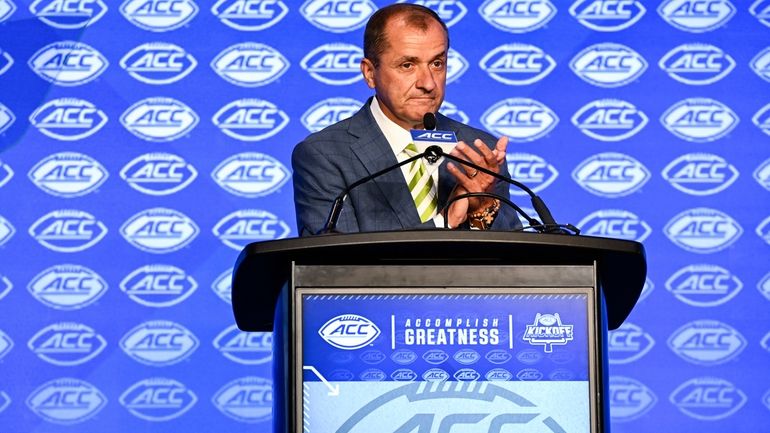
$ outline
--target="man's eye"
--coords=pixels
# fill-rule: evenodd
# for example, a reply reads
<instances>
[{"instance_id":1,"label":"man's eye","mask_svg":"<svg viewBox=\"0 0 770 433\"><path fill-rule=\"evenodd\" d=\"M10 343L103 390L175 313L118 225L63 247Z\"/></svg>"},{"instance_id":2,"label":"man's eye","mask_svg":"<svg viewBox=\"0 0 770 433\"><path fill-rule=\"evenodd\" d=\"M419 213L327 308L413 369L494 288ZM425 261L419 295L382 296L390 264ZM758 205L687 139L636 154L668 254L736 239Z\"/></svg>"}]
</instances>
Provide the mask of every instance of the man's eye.
<instances>
[{"instance_id":1,"label":"man's eye","mask_svg":"<svg viewBox=\"0 0 770 433\"><path fill-rule=\"evenodd\" d=\"M435 68L440 69L444 67L444 61L442 60L435 60L434 62L433 60L432 66Z\"/></svg>"},{"instance_id":2,"label":"man's eye","mask_svg":"<svg viewBox=\"0 0 770 433\"><path fill-rule=\"evenodd\" d=\"M400 66L404 69L412 69L414 65L412 64L414 63L404 63Z\"/></svg>"}]
</instances>

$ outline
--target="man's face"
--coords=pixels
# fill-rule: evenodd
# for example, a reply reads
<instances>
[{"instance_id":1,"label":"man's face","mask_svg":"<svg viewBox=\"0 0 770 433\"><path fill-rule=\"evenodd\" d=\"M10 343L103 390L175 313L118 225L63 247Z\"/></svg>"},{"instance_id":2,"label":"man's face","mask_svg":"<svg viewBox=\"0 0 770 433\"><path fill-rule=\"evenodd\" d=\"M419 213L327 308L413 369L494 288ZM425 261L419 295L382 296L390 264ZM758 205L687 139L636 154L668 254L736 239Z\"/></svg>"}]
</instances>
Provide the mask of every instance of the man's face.
<instances>
[{"instance_id":1,"label":"man's face","mask_svg":"<svg viewBox=\"0 0 770 433\"><path fill-rule=\"evenodd\" d=\"M385 115L405 129L422 128L422 119L426 112L437 112L444 98L446 79L447 37L441 25L433 20L428 20L429 26L425 31L407 24L402 17L395 17L384 27L388 45L379 58L379 64L375 67L370 59L362 59L361 69L368 86L375 89L378 100Z\"/></svg>"}]
</instances>

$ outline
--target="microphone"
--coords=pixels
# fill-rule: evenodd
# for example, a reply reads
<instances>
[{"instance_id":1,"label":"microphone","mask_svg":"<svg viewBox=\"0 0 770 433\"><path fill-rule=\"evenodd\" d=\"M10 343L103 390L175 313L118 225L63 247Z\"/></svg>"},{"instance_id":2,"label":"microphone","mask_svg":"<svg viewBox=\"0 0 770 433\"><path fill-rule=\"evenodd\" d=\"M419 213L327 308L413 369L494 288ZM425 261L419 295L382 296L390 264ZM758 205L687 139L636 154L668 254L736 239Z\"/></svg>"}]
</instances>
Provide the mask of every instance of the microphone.
<instances>
[{"instance_id":1,"label":"microphone","mask_svg":"<svg viewBox=\"0 0 770 433\"><path fill-rule=\"evenodd\" d=\"M423 117L423 125L425 130L435 130L437 125L437 119L434 113L430 112L426 112Z\"/></svg>"}]
</instances>

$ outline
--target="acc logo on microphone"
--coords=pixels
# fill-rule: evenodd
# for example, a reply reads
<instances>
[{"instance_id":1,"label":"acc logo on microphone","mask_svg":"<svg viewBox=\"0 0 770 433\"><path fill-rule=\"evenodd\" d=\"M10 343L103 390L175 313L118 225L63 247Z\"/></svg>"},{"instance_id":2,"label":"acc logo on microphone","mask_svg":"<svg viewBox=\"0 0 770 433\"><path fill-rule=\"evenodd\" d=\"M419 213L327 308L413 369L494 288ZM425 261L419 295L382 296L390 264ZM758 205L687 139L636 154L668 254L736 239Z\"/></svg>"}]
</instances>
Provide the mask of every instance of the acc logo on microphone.
<instances>
[{"instance_id":1,"label":"acc logo on microphone","mask_svg":"<svg viewBox=\"0 0 770 433\"><path fill-rule=\"evenodd\" d=\"M60 86L76 86L84 84L93 80L101 74L107 67L109 63L103 55L87 44L74 41L59 41L45 46L36 52L27 63L35 73L45 80Z\"/></svg>"},{"instance_id":2,"label":"acc logo on microphone","mask_svg":"<svg viewBox=\"0 0 770 433\"><path fill-rule=\"evenodd\" d=\"M276 216L269 212L257 209L243 209L231 213L221 219L212 230L213 234L217 237L226 245L234 249L239 251L250 243L259 241L277 239L282 239L288 236L291 231L290 227Z\"/></svg>"},{"instance_id":3,"label":"acc logo on microphone","mask_svg":"<svg viewBox=\"0 0 770 433\"><path fill-rule=\"evenodd\" d=\"M0 49L0 75L4 74L5 72L9 70L14 63L13 59L10 54L6 51Z\"/></svg>"},{"instance_id":4,"label":"acc logo on microphone","mask_svg":"<svg viewBox=\"0 0 770 433\"><path fill-rule=\"evenodd\" d=\"M142 193L155 196L162 196L172 194L183 189L197 177L197 172L193 166L177 155L166 153L148 153L134 159L124 166L119 175L133 188Z\"/></svg>"},{"instance_id":5,"label":"acc logo on microphone","mask_svg":"<svg viewBox=\"0 0 770 433\"><path fill-rule=\"evenodd\" d=\"M47 193L61 197L75 197L87 194L97 189L109 177L106 169L99 162L87 155L75 152L60 152L50 155L39 162L29 171L28 176L33 183Z\"/></svg>"},{"instance_id":6,"label":"acc logo on microphone","mask_svg":"<svg viewBox=\"0 0 770 433\"><path fill-rule=\"evenodd\" d=\"M97 414L106 404L107 400L100 390L88 382L73 378L60 378L45 383L32 392L26 401L27 406L37 415L46 421L57 424L70 425L83 422Z\"/></svg>"},{"instance_id":7,"label":"acc logo on microphone","mask_svg":"<svg viewBox=\"0 0 770 433\"><path fill-rule=\"evenodd\" d=\"M248 332L240 331L236 325L232 325L220 332L213 342L213 346L218 350L227 358L237 363L247 365L257 365L269 362L272 358L272 332Z\"/></svg>"},{"instance_id":8,"label":"acc logo on microphone","mask_svg":"<svg viewBox=\"0 0 770 433\"><path fill-rule=\"evenodd\" d=\"M237 30L246 31L259 31L272 27L282 19L288 12L288 8L281 0L219 0L211 9L212 14L217 17L226 25Z\"/></svg>"},{"instance_id":9,"label":"acc logo on microphone","mask_svg":"<svg viewBox=\"0 0 770 433\"><path fill-rule=\"evenodd\" d=\"M216 183L229 192L236 195L253 198L268 195L280 189L291 177L289 170L278 160L268 155L255 152L244 152L230 157L220 163L212 173L212 177Z\"/></svg>"},{"instance_id":10,"label":"acc logo on microphone","mask_svg":"<svg viewBox=\"0 0 770 433\"><path fill-rule=\"evenodd\" d=\"M673 134L682 139L693 142L707 142L716 140L726 135L735 128L739 121L738 117L730 108L718 101L708 98L690 98L679 102L668 109L661 117L661 124Z\"/></svg>"},{"instance_id":11,"label":"acc logo on microphone","mask_svg":"<svg viewBox=\"0 0 770 433\"><path fill-rule=\"evenodd\" d=\"M770 190L770 159L767 159L754 171L753 176L756 181L763 187L768 190ZM2 181L0 181L0 186L2 186Z\"/></svg>"},{"instance_id":12,"label":"acc logo on microphone","mask_svg":"<svg viewBox=\"0 0 770 433\"><path fill-rule=\"evenodd\" d=\"M692 379L682 384L673 391L669 399L678 409L686 415L696 419L707 421L714 421L726 418L738 411L748 401L745 393L726 380L713 377L701 377Z\"/></svg>"},{"instance_id":13,"label":"acc logo on microphone","mask_svg":"<svg viewBox=\"0 0 770 433\"><path fill-rule=\"evenodd\" d=\"M641 1L633 0L578 0L569 9L571 15L577 19L583 25L593 30L604 32L616 32L627 28L635 24L645 14L646 10Z\"/></svg>"},{"instance_id":14,"label":"acc logo on microphone","mask_svg":"<svg viewBox=\"0 0 770 433\"><path fill-rule=\"evenodd\" d=\"M91 328L81 323L69 322L62 322L53 324L38 331L28 342L29 349L39 357L49 363L60 366L73 366L82 364L96 357L106 346L106 340L99 334Z\"/></svg>"},{"instance_id":15,"label":"acc logo on microphone","mask_svg":"<svg viewBox=\"0 0 770 433\"><path fill-rule=\"evenodd\" d=\"M249 141L259 141L269 138L281 131L289 122L289 118L287 114L269 101L258 99L239 99L224 106L213 116L212 121L223 133L238 140Z\"/></svg>"},{"instance_id":16,"label":"acc logo on microphone","mask_svg":"<svg viewBox=\"0 0 770 433\"><path fill-rule=\"evenodd\" d=\"M552 71L556 65L555 60L541 49L533 45L516 43L499 46L485 55L480 62L480 67L484 70L495 80L510 85L526 85L540 81Z\"/></svg>"},{"instance_id":17,"label":"acc logo on microphone","mask_svg":"<svg viewBox=\"0 0 770 433\"><path fill-rule=\"evenodd\" d=\"M37 220L29 229L29 234L45 247L53 251L70 253L86 250L100 241L107 233L107 227L92 215L84 211L67 209L61 209L50 212Z\"/></svg>"},{"instance_id":18,"label":"acc logo on microphone","mask_svg":"<svg viewBox=\"0 0 770 433\"><path fill-rule=\"evenodd\" d=\"M265 44L253 42L247 42L230 46L224 50L212 60L211 66L217 74L230 83L245 87L256 87L266 85L276 80L288 70L290 63L280 52Z\"/></svg>"},{"instance_id":19,"label":"acc logo on microphone","mask_svg":"<svg viewBox=\"0 0 770 433\"><path fill-rule=\"evenodd\" d=\"M451 48L447 51L446 70L446 84L450 84L458 79L467 71L469 64L467 60L458 52Z\"/></svg>"},{"instance_id":20,"label":"acc logo on microphone","mask_svg":"<svg viewBox=\"0 0 770 433\"><path fill-rule=\"evenodd\" d=\"M120 282L120 289L128 295L134 302L150 307L167 307L179 304L190 296L197 289L198 285L194 278L181 269L174 266L157 264L143 266L133 271Z\"/></svg>"},{"instance_id":21,"label":"acc logo on microphone","mask_svg":"<svg viewBox=\"0 0 770 433\"><path fill-rule=\"evenodd\" d=\"M724 363L738 355L746 347L746 341L740 333L730 326L716 320L697 320L684 325L677 330L669 337L668 344L672 351L686 361L700 365L715 365Z\"/></svg>"},{"instance_id":22,"label":"acc logo on microphone","mask_svg":"<svg viewBox=\"0 0 770 433\"><path fill-rule=\"evenodd\" d=\"M687 210L673 217L664 228L664 232L669 239L677 245L685 250L697 253L712 253L725 249L737 240L743 232L742 227L729 215L714 209L700 207Z\"/></svg>"},{"instance_id":23,"label":"acc logo on microphone","mask_svg":"<svg viewBox=\"0 0 770 433\"><path fill-rule=\"evenodd\" d=\"M183 326L174 322L161 320L146 321L131 330L120 340L120 346L128 356L141 363L153 366L163 366L177 363L191 355L199 345L198 338Z\"/></svg>"},{"instance_id":24,"label":"acc logo on microphone","mask_svg":"<svg viewBox=\"0 0 770 433\"><path fill-rule=\"evenodd\" d=\"M643 242L650 234L652 230L650 226L646 222L630 211L614 209L604 209L593 212L581 220L577 225L581 229L581 233L585 235L605 237Z\"/></svg>"},{"instance_id":25,"label":"acc logo on microphone","mask_svg":"<svg viewBox=\"0 0 770 433\"><path fill-rule=\"evenodd\" d=\"M73 141L89 137L97 132L104 126L108 119L105 113L88 101L75 98L60 98L48 102L35 110L30 116L29 120L40 132L56 140Z\"/></svg>"},{"instance_id":26,"label":"acc logo on microphone","mask_svg":"<svg viewBox=\"0 0 770 433\"><path fill-rule=\"evenodd\" d=\"M273 395L273 384L271 380L259 377L251 376L237 379L228 383L218 390L212 399L213 405L225 415L240 422L255 423L270 419L272 415Z\"/></svg>"},{"instance_id":27,"label":"acc logo on microphone","mask_svg":"<svg viewBox=\"0 0 770 433\"><path fill-rule=\"evenodd\" d=\"M705 264L695 264L684 267L672 275L666 282L666 287L676 298L685 303L697 307L712 307L724 304L734 297L741 291L743 284L738 277L722 267Z\"/></svg>"},{"instance_id":28,"label":"acc logo on microphone","mask_svg":"<svg viewBox=\"0 0 770 433\"><path fill-rule=\"evenodd\" d=\"M13 113L4 105L0 102L0 134L6 131L15 121L15 117Z\"/></svg>"},{"instance_id":29,"label":"acc logo on microphone","mask_svg":"<svg viewBox=\"0 0 770 433\"><path fill-rule=\"evenodd\" d=\"M0 217L0 247L4 244L14 235L16 230L10 222L1 216Z\"/></svg>"},{"instance_id":30,"label":"acc logo on microphone","mask_svg":"<svg viewBox=\"0 0 770 433\"><path fill-rule=\"evenodd\" d=\"M683 44L669 51L659 62L659 66L674 79L685 84L696 85L704 85L713 83L723 78L732 71L736 64L733 58L718 47L712 45L695 43L696 44Z\"/></svg>"},{"instance_id":31,"label":"acc logo on microphone","mask_svg":"<svg viewBox=\"0 0 770 433\"><path fill-rule=\"evenodd\" d=\"M545 189L557 179L558 173L554 166L550 164L540 156L526 153L508 153L506 157L508 168L512 178L525 184L537 193ZM527 196L527 193L514 186L510 186L510 195Z\"/></svg>"},{"instance_id":32,"label":"acc logo on microphone","mask_svg":"<svg viewBox=\"0 0 770 433\"><path fill-rule=\"evenodd\" d=\"M610 88L619 87L631 83L644 73L648 65L645 59L633 49L617 43L602 43L586 47L571 60L570 67L574 73L587 82L595 86Z\"/></svg>"},{"instance_id":33,"label":"acc logo on microphone","mask_svg":"<svg viewBox=\"0 0 770 433\"><path fill-rule=\"evenodd\" d=\"M343 315L337 316L329 320L318 330L318 334L329 344L337 348L345 350L353 350L362 348L367 346L375 340L380 334L380 329L370 320L362 316L354 314Z\"/></svg>"},{"instance_id":34,"label":"acc logo on microphone","mask_svg":"<svg viewBox=\"0 0 770 433\"><path fill-rule=\"evenodd\" d=\"M183 384L175 380L164 378L149 378L136 383L126 390L119 398L120 403L130 412L137 417L151 422L168 421L179 417L189 410L197 401L196 395Z\"/></svg>"},{"instance_id":35,"label":"acc logo on microphone","mask_svg":"<svg viewBox=\"0 0 770 433\"><path fill-rule=\"evenodd\" d=\"M87 306L93 303L102 296L108 287L106 281L99 275L91 269L78 265L66 264L51 267L41 272L29 283L28 288L33 297L42 303L52 308L60 310L76 310Z\"/></svg>"},{"instance_id":36,"label":"acc logo on microphone","mask_svg":"<svg viewBox=\"0 0 770 433\"><path fill-rule=\"evenodd\" d=\"M449 28L461 20L467 14L467 9L460 0L399 0L398 3L407 3L418 4L429 8L438 14L441 19Z\"/></svg>"},{"instance_id":37,"label":"acc logo on microphone","mask_svg":"<svg viewBox=\"0 0 770 433\"><path fill-rule=\"evenodd\" d=\"M152 208L138 213L133 216L122 225L120 232L129 243L140 250L156 254L172 252L182 248L191 242L200 231L194 221L180 212L165 208Z\"/></svg>"},{"instance_id":38,"label":"acc logo on microphone","mask_svg":"<svg viewBox=\"0 0 770 433\"><path fill-rule=\"evenodd\" d=\"M357 29L365 25L368 19L379 7L370 0L308 0L300 7L300 12L310 23L319 28L326 31L336 33L346 33Z\"/></svg>"},{"instance_id":39,"label":"acc logo on microphone","mask_svg":"<svg viewBox=\"0 0 770 433\"><path fill-rule=\"evenodd\" d=\"M750 65L753 71L759 76L763 79L770 82L770 46L759 53L751 60ZM768 9L769 19L770 17L770 3ZM0 67L0 74L2 74L2 67Z\"/></svg>"},{"instance_id":40,"label":"acc logo on microphone","mask_svg":"<svg viewBox=\"0 0 770 433\"><path fill-rule=\"evenodd\" d=\"M488 22L495 27L506 32L519 33L529 32L541 28L546 24L556 15L557 9L549 0L487 0L478 9L479 14Z\"/></svg>"},{"instance_id":41,"label":"acc logo on microphone","mask_svg":"<svg viewBox=\"0 0 770 433\"><path fill-rule=\"evenodd\" d=\"M197 125L199 119L196 113L183 103L172 98L158 97L151 97L137 102L126 110L119 120L127 130L143 140L157 142L164 142L174 140L185 135Z\"/></svg>"},{"instance_id":42,"label":"acc logo on microphone","mask_svg":"<svg viewBox=\"0 0 770 433\"><path fill-rule=\"evenodd\" d=\"M614 198L628 195L638 190L649 180L650 174L647 168L637 160L627 155L613 152L606 152L591 156L576 167L572 174L573 179L582 187L593 194L605 197Z\"/></svg>"},{"instance_id":43,"label":"acc logo on microphone","mask_svg":"<svg viewBox=\"0 0 770 433\"><path fill-rule=\"evenodd\" d=\"M0 0L0 23L7 19L15 12L16 8L15 4L10 0Z\"/></svg>"},{"instance_id":44,"label":"acc logo on microphone","mask_svg":"<svg viewBox=\"0 0 770 433\"><path fill-rule=\"evenodd\" d=\"M329 98L320 101L311 107L302 115L301 120L302 124L311 132L316 132L339 121L349 118L354 114L362 107L363 103L354 99L343 97Z\"/></svg>"},{"instance_id":45,"label":"acc logo on microphone","mask_svg":"<svg viewBox=\"0 0 770 433\"><path fill-rule=\"evenodd\" d=\"M120 66L134 78L142 82L153 85L158 85L174 83L185 77L197 66L197 62L193 56L182 47L170 43L160 42L153 42L140 45L128 52L120 61Z\"/></svg>"},{"instance_id":46,"label":"acc logo on microphone","mask_svg":"<svg viewBox=\"0 0 770 433\"><path fill-rule=\"evenodd\" d=\"M100 19L107 11L107 5L101 0L77 0L73 1L51 0L37 0L29 6L30 12L38 17L43 22L53 27L64 29L72 29L88 27Z\"/></svg>"},{"instance_id":47,"label":"acc logo on microphone","mask_svg":"<svg viewBox=\"0 0 770 433\"><path fill-rule=\"evenodd\" d=\"M183 26L193 19L198 12L198 7L193 0L127 0L120 6L120 11L129 22L142 29L154 32L164 32L174 30Z\"/></svg>"},{"instance_id":48,"label":"acc logo on microphone","mask_svg":"<svg viewBox=\"0 0 770 433\"><path fill-rule=\"evenodd\" d=\"M602 99L588 103L575 113L571 120L573 124L588 136L601 141L614 142L630 138L640 131L647 123L648 119L646 115L629 102L613 99Z\"/></svg>"},{"instance_id":49,"label":"acc logo on microphone","mask_svg":"<svg viewBox=\"0 0 770 433\"><path fill-rule=\"evenodd\" d=\"M10 337L1 330L0 331L0 361L12 349L14 344Z\"/></svg>"},{"instance_id":50,"label":"acc logo on microphone","mask_svg":"<svg viewBox=\"0 0 770 433\"><path fill-rule=\"evenodd\" d=\"M232 270L226 270L218 276L211 286L212 289L217 296L228 304L232 304L231 288L232 278Z\"/></svg>"},{"instance_id":51,"label":"acc logo on microphone","mask_svg":"<svg viewBox=\"0 0 770 433\"><path fill-rule=\"evenodd\" d=\"M690 195L703 196L717 193L729 187L738 177L739 173L734 166L718 155L703 153L689 153L681 156L667 165L662 172L662 176L677 189Z\"/></svg>"},{"instance_id":52,"label":"acc logo on microphone","mask_svg":"<svg viewBox=\"0 0 770 433\"><path fill-rule=\"evenodd\" d=\"M638 360L651 350L655 343L651 335L635 324L626 321L618 328L608 333L608 348L609 364L627 364Z\"/></svg>"},{"instance_id":53,"label":"acc logo on microphone","mask_svg":"<svg viewBox=\"0 0 770 433\"><path fill-rule=\"evenodd\" d=\"M609 387L610 415L613 421L621 422L630 421L639 418L650 410L656 403L658 399L651 389L638 381L627 377L617 376L610 376Z\"/></svg>"},{"instance_id":54,"label":"acc logo on microphone","mask_svg":"<svg viewBox=\"0 0 770 433\"><path fill-rule=\"evenodd\" d=\"M481 121L487 129L499 135L505 135L515 142L526 142L535 140L545 136L558 124L559 119L553 111L543 104L535 100L527 98L508 98L497 103L489 108L482 116Z\"/></svg>"},{"instance_id":55,"label":"acc logo on microphone","mask_svg":"<svg viewBox=\"0 0 770 433\"><path fill-rule=\"evenodd\" d=\"M446 116L462 123L468 123L470 119L466 113L460 109L454 104L444 100L439 110L440 113Z\"/></svg>"},{"instance_id":56,"label":"acc logo on microphone","mask_svg":"<svg viewBox=\"0 0 770 433\"><path fill-rule=\"evenodd\" d=\"M658 8L658 12L663 19L673 26L681 30L694 33L701 33L716 29L723 25L732 18L736 11L736 9L729 0L705 0L701 1L685 0L665 0Z\"/></svg>"},{"instance_id":57,"label":"acc logo on microphone","mask_svg":"<svg viewBox=\"0 0 770 433\"><path fill-rule=\"evenodd\" d=\"M326 84L333 85L344 85L351 84L362 79L363 77L360 71L360 63L363 57L363 50L355 45L344 43L328 43L320 46L314 49L305 56L301 61L300 65L304 69L315 79Z\"/></svg>"},{"instance_id":58,"label":"acc logo on microphone","mask_svg":"<svg viewBox=\"0 0 770 433\"><path fill-rule=\"evenodd\" d=\"M770 27L770 4L768 4L767 0L756 0L749 9L750 13L756 17L760 22L766 26Z\"/></svg>"},{"instance_id":59,"label":"acc logo on microphone","mask_svg":"<svg viewBox=\"0 0 770 433\"><path fill-rule=\"evenodd\" d=\"M768 135L770 135L770 104L767 104L758 111L752 119L753 123L763 132Z\"/></svg>"}]
</instances>

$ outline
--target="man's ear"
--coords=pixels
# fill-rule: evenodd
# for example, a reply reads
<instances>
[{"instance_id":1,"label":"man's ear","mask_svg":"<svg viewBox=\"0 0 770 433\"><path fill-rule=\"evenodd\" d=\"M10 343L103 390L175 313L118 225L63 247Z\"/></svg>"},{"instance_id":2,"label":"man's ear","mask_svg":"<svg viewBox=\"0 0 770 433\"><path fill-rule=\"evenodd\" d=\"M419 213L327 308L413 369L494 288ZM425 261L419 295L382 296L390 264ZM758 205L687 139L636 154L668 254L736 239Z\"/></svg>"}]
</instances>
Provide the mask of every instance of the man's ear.
<instances>
[{"instance_id":1,"label":"man's ear","mask_svg":"<svg viewBox=\"0 0 770 433\"><path fill-rule=\"evenodd\" d=\"M375 82L374 77L375 67L372 61L364 57L361 61L360 66L361 72L368 87L374 90L375 86Z\"/></svg>"}]
</instances>

